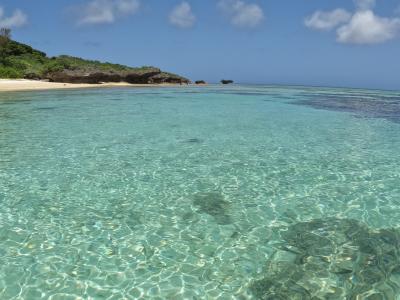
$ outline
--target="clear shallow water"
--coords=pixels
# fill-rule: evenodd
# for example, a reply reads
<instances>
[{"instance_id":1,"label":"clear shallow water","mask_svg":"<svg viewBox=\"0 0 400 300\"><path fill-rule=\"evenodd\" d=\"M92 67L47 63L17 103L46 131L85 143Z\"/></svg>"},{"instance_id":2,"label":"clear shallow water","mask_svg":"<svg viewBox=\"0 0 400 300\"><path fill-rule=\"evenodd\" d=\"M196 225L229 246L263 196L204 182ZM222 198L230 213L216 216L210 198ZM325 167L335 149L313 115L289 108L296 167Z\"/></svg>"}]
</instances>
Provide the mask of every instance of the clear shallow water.
<instances>
[{"instance_id":1,"label":"clear shallow water","mask_svg":"<svg viewBox=\"0 0 400 300\"><path fill-rule=\"evenodd\" d=\"M393 92L335 89L247 86L211 87L201 88L155 89L116 89L12 93L0 95L0 299L362 299L400 299L400 235L397 229L400 218L400 94Z\"/></svg>"}]
</instances>

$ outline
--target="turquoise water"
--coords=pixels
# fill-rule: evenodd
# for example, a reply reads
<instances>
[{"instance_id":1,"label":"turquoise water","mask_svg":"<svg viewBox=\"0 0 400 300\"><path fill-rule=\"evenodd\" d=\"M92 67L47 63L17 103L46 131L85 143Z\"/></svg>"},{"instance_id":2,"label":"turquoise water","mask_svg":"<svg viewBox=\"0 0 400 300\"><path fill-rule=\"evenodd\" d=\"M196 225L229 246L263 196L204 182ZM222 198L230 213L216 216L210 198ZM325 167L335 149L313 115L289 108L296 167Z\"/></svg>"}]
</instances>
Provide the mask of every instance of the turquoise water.
<instances>
[{"instance_id":1,"label":"turquoise water","mask_svg":"<svg viewBox=\"0 0 400 300\"><path fill-rule=\"evenodd\" d=\"M362 90L252 86L82 90L0 94L0 299L400 299L400 234L397 229L400 217L400 93Z\"/></svg>"}]
</instances>

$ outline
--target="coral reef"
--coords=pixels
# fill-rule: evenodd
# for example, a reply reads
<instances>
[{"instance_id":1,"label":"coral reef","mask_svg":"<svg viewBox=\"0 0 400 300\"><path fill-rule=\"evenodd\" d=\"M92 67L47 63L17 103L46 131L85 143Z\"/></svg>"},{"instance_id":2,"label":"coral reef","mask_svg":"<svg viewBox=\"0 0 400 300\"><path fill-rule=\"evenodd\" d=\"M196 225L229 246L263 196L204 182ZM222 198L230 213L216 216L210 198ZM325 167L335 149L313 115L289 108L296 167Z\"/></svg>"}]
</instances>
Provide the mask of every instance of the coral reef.
<instances>
[{"instance_id":1,"label":"coral reef","mask_svg":"<svg viewBox=\"0 0 400 300\"><path fill-rule=\"evenodd\" d=\"M282 245L268 261L265 270L265 276L253 282L250 288L253 294L260 299L308 299L312 300L323 299L395 299L400 292L400 231L396 229L386 229L374 230L355 220L348 219L328 218L293 224L280 234L283 240Z\"/></svg>"}]
</instances>

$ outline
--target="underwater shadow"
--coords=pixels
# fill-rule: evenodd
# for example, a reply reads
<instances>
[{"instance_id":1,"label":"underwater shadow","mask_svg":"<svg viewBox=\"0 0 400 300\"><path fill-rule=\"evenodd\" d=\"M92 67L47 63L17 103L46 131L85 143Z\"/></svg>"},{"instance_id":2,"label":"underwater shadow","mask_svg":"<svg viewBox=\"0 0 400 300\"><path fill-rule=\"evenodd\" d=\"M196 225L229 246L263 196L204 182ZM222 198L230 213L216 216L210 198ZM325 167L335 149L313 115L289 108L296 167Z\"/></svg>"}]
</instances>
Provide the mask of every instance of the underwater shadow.
<instances>
[{"instance_id":1,"label":"underwater shadow","mask_svg":"<svg viewBox=\"0 0 400 300\"><path fill-rule=\"evenodd\" d=\"M207 214L214 217L215 221L220 225L225 225L232 224L232 220L229 214L230 206L230 202L225 200L222 194L215 192L209 192L207 193L201 193L194 195L193 204L197 207L199 212Z\"/></svg>"},{"instance_id":2,"label":"underwater shadow","mask_svg":"<svg viewBox=\"0 0 400 300\"><path fill-rule=\"evenodd\" d=\"M359 117L380 118L396 123L400 123L400 96L383 97L376 96L372 97L363 95L335 95L331 94L323 95L314 95L310 94L308 99L292 102L294 104L308 106L317 109L352 113L352 114Z\"/></svg>"}]
</instances>

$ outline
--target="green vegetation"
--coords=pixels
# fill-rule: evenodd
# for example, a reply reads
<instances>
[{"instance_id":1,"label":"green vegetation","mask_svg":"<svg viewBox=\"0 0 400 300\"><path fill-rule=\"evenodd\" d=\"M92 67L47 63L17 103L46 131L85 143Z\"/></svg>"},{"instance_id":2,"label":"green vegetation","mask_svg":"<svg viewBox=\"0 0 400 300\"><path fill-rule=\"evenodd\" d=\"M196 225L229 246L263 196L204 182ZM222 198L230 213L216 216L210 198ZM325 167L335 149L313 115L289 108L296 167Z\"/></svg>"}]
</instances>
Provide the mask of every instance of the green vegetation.
<instances>
[{"instance_id":1,"label":"green vegetation","mask_svg":"<svg viewBox=\"0 0 400 300\"><path fill-rule=\"evenodd\" d=\"M93 71L110 72L133 71L140 73L155 69L156 68L146 66L139 68L133 68L118 64L106 63L69 56L63 55L56 57L47 57L46 53L36 50L29 46L12 40L10 30L4 28L0 30L0 78L22 78L37 79L44 78L47 74L65 70L73 70L87 72Z\"/></svg>"}]
</instances>

